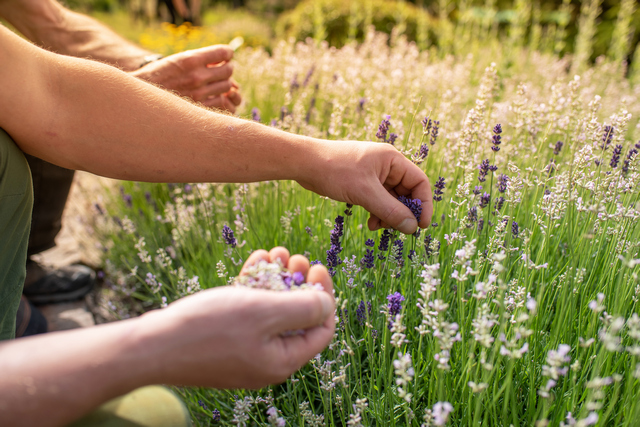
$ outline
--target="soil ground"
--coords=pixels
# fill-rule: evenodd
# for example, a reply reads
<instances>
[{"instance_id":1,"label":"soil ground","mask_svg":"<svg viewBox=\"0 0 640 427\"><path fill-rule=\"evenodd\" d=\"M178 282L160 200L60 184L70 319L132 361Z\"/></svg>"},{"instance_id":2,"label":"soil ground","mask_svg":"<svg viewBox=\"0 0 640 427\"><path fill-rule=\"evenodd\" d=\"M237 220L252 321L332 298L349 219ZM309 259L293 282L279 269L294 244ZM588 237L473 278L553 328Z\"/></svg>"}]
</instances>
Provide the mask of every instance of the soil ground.
<instances>
[{"instance_id":1,"label":"soil ground","mask_svg":"<svg viewBox=\"0 0 640 427\"><path fill-rule=\"evenodd\" d=\"M77 172L74 181L67 203L63 217L62 229L56 239L57 246L32 258L46 265L57 267L75 263L81 263L98 270L101 264L101 247L93 227L96 211L94 207L95 203L104 203L105 196L107 189L115 187L118 181L100 177L86 172ZM39 306L49 323L49 331L72 329L91 326L100 323L115 320L106 308L100 280L97 285L91 293L81 300L63 303Z\"/></svg>"}]
</instances>

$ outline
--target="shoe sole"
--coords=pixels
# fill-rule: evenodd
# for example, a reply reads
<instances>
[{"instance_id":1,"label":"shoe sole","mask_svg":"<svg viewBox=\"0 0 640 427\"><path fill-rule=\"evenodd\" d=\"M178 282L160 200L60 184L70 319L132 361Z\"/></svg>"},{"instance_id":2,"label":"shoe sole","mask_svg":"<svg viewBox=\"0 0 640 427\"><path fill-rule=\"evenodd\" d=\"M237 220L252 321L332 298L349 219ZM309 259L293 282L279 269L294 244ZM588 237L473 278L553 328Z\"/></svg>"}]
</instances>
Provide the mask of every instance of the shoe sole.
<instances>
[{"instance_id":1,"label":"shoe sole","mask_svg":"<svg viewBox=\"0 0 640 427\"><path fill-rule=\"evenodd\" d=\"M25 297L30 301L35 304L45 304L67 302L76 300L88 294L92 290L94 286L94 282L92 280L91 282L80 288L68 293L64 293L43 295L31 295L25 294Z\"/></svg>"}]
</instances>

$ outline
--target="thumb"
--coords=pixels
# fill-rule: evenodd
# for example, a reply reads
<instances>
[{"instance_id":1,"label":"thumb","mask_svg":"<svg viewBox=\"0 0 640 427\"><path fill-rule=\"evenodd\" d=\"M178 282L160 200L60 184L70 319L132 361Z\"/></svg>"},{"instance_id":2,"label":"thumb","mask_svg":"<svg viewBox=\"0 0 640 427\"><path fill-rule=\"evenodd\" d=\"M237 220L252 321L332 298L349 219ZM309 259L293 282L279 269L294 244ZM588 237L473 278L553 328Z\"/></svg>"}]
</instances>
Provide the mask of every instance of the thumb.
<instances>
[{"instance_id":1,"label":"thumb","mask_svg":"<svg viewBox=\"0 0 640 427\"><path fill-rule=\"evenodd\" d=\"M271 315L267 325L269 332L279 335L284 332L295 330L304 330L313 328L324 324L328 319L334 315L335 309L335 303L333 297L325 292L319 292L311 291L278 292L271 295L270 309Z\"/></svg>"},{"instance_id":2,"label":"thumb","mask_svg":"<svg viewBox=\"0 0 640 427\"><path fill-rule=\"evenodd\" d=\"M374 196L369 198L369 202L362 206L382 222L397 230L405 234L412 234L418 229L418 223L411 210L404 205L393 196L381 185L379 189Z\"/></svg>"}]
</instances>

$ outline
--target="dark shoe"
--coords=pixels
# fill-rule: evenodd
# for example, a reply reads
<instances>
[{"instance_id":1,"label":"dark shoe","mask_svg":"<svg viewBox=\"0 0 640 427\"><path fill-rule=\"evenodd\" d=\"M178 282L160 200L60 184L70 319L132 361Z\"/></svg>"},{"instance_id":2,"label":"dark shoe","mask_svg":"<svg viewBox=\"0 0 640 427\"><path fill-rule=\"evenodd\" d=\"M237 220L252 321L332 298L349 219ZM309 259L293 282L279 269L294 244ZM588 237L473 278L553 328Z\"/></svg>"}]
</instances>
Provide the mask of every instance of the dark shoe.
<instances>
[{"instance_id":1,"label":"dark shoe","mask_svg":"<svg viewBox=\"0 0 640 427\"><path fill-rule=\"evenodd\" d=\"M94 285L95 281L95 274L93 270L85 266L75 264L57 269L53 269L42 266L35 262L30 260L27 264L27 279L26 277L23 293L31 302L38 304L45 304L69 301L78 299L90 292Z\"/></svg>"},{"instance_id":2,"label":"dark shoe","mask_svg":"<svg viewBox=\"0 0 640 427\"><path fill-rule=\"evenodd\" d=\"M42 313L36 308L23 296L22 296L18 310L16 320L16 338L24 337L39 334L46 333L48 330L48 322Z\"/></svg>"}]
</instances>

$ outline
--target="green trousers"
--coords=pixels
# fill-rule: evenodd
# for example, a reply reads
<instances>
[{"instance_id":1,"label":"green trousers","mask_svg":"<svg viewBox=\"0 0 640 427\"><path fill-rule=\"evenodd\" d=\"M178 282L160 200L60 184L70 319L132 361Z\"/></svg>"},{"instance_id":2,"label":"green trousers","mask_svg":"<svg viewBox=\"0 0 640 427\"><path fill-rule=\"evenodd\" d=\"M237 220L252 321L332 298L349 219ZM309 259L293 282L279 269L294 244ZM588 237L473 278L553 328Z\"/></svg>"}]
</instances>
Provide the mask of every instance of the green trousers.
<instances>
[{"instance_id":1,"label":"green trousers","mask_svg":"<svg viewBox=\"0 0 640 427\"><path fill-rule=\"evenodd\" d=\"M33 202L33 190L31 173L24 155L5 131L0 128L0 341L15 338L16 317L26 273L26 263ZM106 403L92 413L72 424L72 427L182 427L191 425L188 412L182 400L166 387L158 386L150 386L141 388Z\"/></svg>"}]
</instances>

